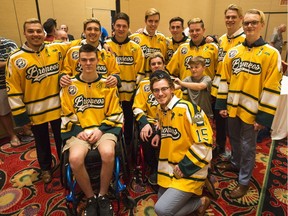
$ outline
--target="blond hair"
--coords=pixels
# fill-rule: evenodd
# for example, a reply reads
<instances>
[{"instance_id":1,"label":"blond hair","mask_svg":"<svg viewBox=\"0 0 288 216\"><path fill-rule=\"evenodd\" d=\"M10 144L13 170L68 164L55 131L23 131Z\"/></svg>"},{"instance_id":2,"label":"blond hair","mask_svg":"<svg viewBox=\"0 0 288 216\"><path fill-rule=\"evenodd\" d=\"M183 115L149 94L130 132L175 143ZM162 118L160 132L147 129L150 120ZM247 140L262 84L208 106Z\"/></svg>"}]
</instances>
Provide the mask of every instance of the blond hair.
<instances>
[{"instance_id":1,"label":"blond hair","mask_svg":"<svg viewBox=\"0 0 288 216\"><path fill-rule=\"evenodd\" d=\"M256 9L250 9L244 14L256 14L260 16L260 22L263 24L265 24L265 17L264 13L260 10Z\"/></svg>"},{"instance_id":2,"label":"blond hair","mask_svg":"<svg viewBox=\"0 0 288 216\"><path fill-rule=\"evenodd\" d=\"M243 17L243 11L241 7L236 5L237 4L232 4L228 5L229 6L225 9L224 14L225 16L228 10L232 10L236 11L239 17Z\"/></svg>"},{"instance_id":3,"label":"blond hair","mask_svg":"<svg viewBox=\"0 0 288 216\"><path fill-rule=\"evenodd\" d=\"M153 8L148 9L145 13L145 21L147 21L148 17L151 16L155 15L159 15L159 20L160 18L160 13L157 9Z\"/></svg>"},{"instance_id":4,"label":"blond hair","mask_svg":"<svg viewBox=\"0 0 288 216\"><path fill-rule=\"evenodd\" d=\"M23 25L23 28L24 32L26 28L26 24L34 24L38 23L42 26L41 22L36 18L30 18L26 20L25 21Z\"/></svg>"},{"instance_id":5,"label":"blond hair","mask_svg":"<svg viewBox=\"0 0 288 216\"><path fill-rule=\"evenodd\" d=\"M194 18L188 21L188 27L192 24L200 23L202 28L204 28L204 23L202 19L200 18Z\"/></svg>"}]
</instances>

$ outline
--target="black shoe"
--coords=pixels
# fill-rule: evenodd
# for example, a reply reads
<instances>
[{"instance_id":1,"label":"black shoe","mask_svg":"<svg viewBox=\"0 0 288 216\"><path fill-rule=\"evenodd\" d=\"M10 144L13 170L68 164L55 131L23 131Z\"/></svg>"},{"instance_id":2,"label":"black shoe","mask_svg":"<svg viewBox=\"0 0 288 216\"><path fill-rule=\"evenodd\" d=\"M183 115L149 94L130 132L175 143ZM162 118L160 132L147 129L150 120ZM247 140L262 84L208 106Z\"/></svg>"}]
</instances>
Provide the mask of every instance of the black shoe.
<instances>
[{"instance_id":1,"label":"black shoe","mask_svg":"<svg viewBox=\"0 0 288 216\"><path fill-rule=\"evenodd\" d=\"M97 201L96 197L92 196L94 197L89 198L87 201L86 210L85 208L84 216L97 216Z\"/></svg>"},{"instance_id":2,"label":"black shoe","mask_svg":"<svg viewBox=\"0 0 288 216\"><path fill-rule=\"evenodd\" d=\"M97 200L99 208L100 216L113 216L113 210L112 205L107 195L103 195L105 196L101 196L97 198Z\"/></svg>"},{"instance_id":3,"label":"black shoe","mask_svg":"<svg viewBox=\"0 0 288 216\"><path fill-rule=\"evenodd\" d=\"M157 185L157 172L154 172L149 176L148 181L151 185Z\"/></svg>"}]
</instances>

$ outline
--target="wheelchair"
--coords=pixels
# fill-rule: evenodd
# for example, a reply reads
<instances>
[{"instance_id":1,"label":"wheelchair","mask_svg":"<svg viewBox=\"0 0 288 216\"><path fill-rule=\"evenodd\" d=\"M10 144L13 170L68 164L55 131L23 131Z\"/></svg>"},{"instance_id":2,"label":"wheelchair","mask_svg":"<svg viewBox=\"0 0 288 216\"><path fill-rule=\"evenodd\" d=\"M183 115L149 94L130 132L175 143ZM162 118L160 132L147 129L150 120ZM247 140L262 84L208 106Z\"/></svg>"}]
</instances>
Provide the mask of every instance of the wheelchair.
<instances>
[{"instance_id":1,"label":"wheelchair","mask_svg":"<svg viewBox=\"0 0 288 216\"><path fill-rule=\"evenodd\" d=\"M110 184L109 193L109 198L117 200L117 215L119 214L120 208L120 200L122 201L126 209L130 209L129 215L133 215L133 209L136 205L135 200L130 196L126 186L127 182L127 178L123 178L129 176L128 169L128 163L126 159L126 154L127 156L125 141L123 133L120 133L117 143L115 147L115 162L113 176L112 180ZM77 185L76 179L73 176L72 170L69 163L69 151L65 151L62 155L61 162L61 181L62 185L65 189L66 193L66 206L69 211L70 215L76 216L81 214L81 210L78 214L78 206L80 202L85 196L81 189ZM95 191L99 190L100 184L101 158L101 155L97 149L89 151L85 159L85 164L90 180L93 190Z\"/></svg>"}]
</instances>

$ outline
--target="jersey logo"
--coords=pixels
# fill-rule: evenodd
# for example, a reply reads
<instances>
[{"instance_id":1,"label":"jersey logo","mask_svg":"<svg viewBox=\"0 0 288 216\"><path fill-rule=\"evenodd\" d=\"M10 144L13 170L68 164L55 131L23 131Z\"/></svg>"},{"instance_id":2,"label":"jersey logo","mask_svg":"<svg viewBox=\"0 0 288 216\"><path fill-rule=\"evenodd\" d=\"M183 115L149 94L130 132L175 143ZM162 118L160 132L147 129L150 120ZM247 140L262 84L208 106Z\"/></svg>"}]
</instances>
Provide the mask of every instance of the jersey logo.
<instances>
[{"instance_id":1,"label":"jersey logo","mask_svg":"<svg viewBox=\"0 0 288 216\"><path fill-rule=\"evenodd\" d=\"M58 74L59 70L59 64L57 63L54 64L45 66L46 67L39 67L35 65L34 65L30 67L26 70L26 79L31 80L32 80L32 83L36 82L40 82L39 83L45 78L53 75Z\"/></svg>"},{"instance_id":2,"label":"jersey logo","mask_svg":"<svg viewBox=\"0 0 288 216\"><path fill-rule=\"evenodd\" d=\"M204 126L204 119L201 113L199 112L197 112L192 119L192 123L196 124L198 126Z\"/></svg>"},{"instance_id":3,"label":"jersey logo","mask_svg":"<svg viewBox=\"0 0 288 216\"><path fill-rule=\"evenodd\" d=\"M144 85L143 90L144 88L144 92L150 92L150 86L151 85L148 84Z\"/></svg>"},{"instance_id":4,"label":"jersey logo","mask_svg":"<svg viewBox=\"0 0 288 216\"><path fill-rule=\"evenodd\" d=\"M133 37L133 41L138 44L140 44L141 40L139 37L135 37L134 39Z\"/></svg>"},{"instance_id":5,"label":"jersey logo","mask_svg":"<svg viewBox=\"0 0 288 216\"><path fill-rule=\"evenodd\" d=\"M230 58L234 58L238 53L238 51L236 50L231 50L228 54L229 59Z\"/></svg>"},{"instance_id":6,"label":"jersey logo","mask_svg":"<svg viewBox=\"0 0 288 216\"><path fill-rule=\"evenodd\" d=\"M226 54L226 51L223 50L223 48L220 48L218 54L218 62L222 62Z\"/></svg>"},{"instance_id":7,"label":"jersey logo","mask_svg":"<svg viewBox=\"0 0 288 216\"><path fill-rule=\"evenodd\" d=\"M177 128L174 128L170 126L166 127L168 126L164 126L163 128L162 126L161 133L161 139L166 138L172 138L173 140L177 140L181 137L181 133L179 132Z\"/></svg>"},{"instance_id":8,"label":"jersey logo","mask_svg":"<svg viewBox=\"0 0 288 216\"><path fill-rule=\"evenodd\" d=\"M186 70L189 70L190 69L190 65L187 63L191 60L189 59L192 59L193 56L187 56L184 61L184 65L186 68Z\"/></svg>"},{"instance_id":9,"label":"jersey logo","mask_svg":"<svg viewBox=\"0 0 288 216\"><path fill-rule=\"evenodd\" d=\"M158 48L153 48L149 47L146 45L142 46L141 47L141 48L143 52L146 59L149 58L152 53L156 52L160 52L162 51Z\"/></svg>"},{"instance_id":10,"label":"jersey logo","mask_svg":"<svg viewBox=\"0 0 288 216\"><path fill-rule=\"evenodd\" d=\"M73 51L72 54L72 59L74 60L78 60L79 58L79 51Z\"/></svg>"},{"instance_id":11,"label":"jersey logo","mask_svg":"<svg viewBox=\"0 0 288 216\"><path fill-rule=\"evenodd\" d=\"M20 69L24 68L27 64L27 60L23 58L20 58L15 61L15 65Z\"/></svg>"},{"instance_id":12,"label":"jersey logo","mask_svg":"<svg viewBox=\"0 0 288 216\"><path fill-rule=\"evenodd\" d=\"M148 98L147 103L150 104L151 108L153 106L157 106L158 104L157 100L156 99L152 93L150 94L149 94Z\"/></svg>"},{"instance_id":13,"label":"jersey logo","mask_svg":"<svg viewBox=\"0 0 288 216\"><path fill-rule=\"evenodd\" d=\"M75 85L71 85L68 87L68 91L69 95L73 96L77 94L78 90L78 89Z\"/></svg>"},{"instance_id":14,"label":"jersey logo","mask_svg":"<svg viewBox=\"0 0 288 216\"><path fill-rule=\"evenodd\" d=\"M98 64L96 68L97 72L101 74L107 74L108 72L107 67L104 65L100 65Z\"/></svg>"},{"instance_id":15,"label":"jersey logo","mask_svg":"<svg viewBox=\"0 0 288 216\"><path fill-rule=\"evenodd\" d=\"M76 110L76 112L83 112L87 109L89 108L100 109L104 108L105 100L104 98L85 98L84 95L78 95L74 100L74 107Z\"/></svg>"},{"instance_id":16,"label":"jersey logo","mask_svg":"<svg viewBox=\"0 0 288 216\"><path fill-rule=\"evenodd\" d=\"M183 47L182 49L181 47L181 54L185 55L185 53L186 55L188 51L187 47Z\"/></svg>"},{"instance_id":17,"label":"jersey logo","mask_svg":"<svg viewBox=\"0 0 288 216\"><path fill-rule=\"evenodd\" d=\"M133 56L117 56L116 59L118 65L133 65L134 61L134 60Z\"/></svg>"},{"instance_id":18,"label":"jersey logo","mask_svg":"<svg viewBox=\"0 0 288 216\"><path fill-rule=\"evenodd\" d=\"M169 61L171 59L174 53L173 49L169 49L167 51L167 55Z\"/></svg>"},{"instance_id":19,"label":"jersey logo","mask_svg":"<svg viewBox=\"0 0 288 216\"><path fill-rule=\"evenodd\" d=\"M237 58L232 61L232 73L236 75L240 73L241 72L245 72L250 74L257 75L261 73L262 69L260 64L248 61L243 61L239 58Z\"/></svg>"}]
</instances>

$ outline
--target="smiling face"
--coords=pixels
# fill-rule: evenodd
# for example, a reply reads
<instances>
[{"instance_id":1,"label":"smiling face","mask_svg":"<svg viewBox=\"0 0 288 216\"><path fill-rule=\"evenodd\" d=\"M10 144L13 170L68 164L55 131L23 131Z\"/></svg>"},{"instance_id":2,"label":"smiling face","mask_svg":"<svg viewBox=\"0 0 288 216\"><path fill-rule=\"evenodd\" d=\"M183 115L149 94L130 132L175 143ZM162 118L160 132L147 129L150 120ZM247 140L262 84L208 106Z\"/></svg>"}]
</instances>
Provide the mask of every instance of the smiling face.
<instances>
[{"instance_id":1,"label":"smiling face","mask_svg":"<svg viewBox=\"0 0 288 216\"><path fill-rule=\"evenodd\" d=\"M154 57L156 58L152 58L150 61L150 66L152 73L156 71L157 70L164 70L164 64L163 59L159 57Z\"/></svg>"},{"instance_id":2,"label":"smiling face","mask_svg":"<svg viewBox=\"0 0 288 216\"><path fill-rule=\"evenodd\" d=\"M181 22L179 21L175 21L171 23L169 27L169 29L171 33L173 38L180 38L182 37L182 33L184 30L184 28Z\"/></svg>"},{"instance_id":3,"label":"smiling face","mask_svg":"<svg viewBox=\"0 0 288 216\"><path fill-rule=\"evenodd\" d=\"M151 35L154 35L159 25L160 20L160 16L157 14L149 16L148 16L145 22L146 24L146 28L147 32Z\"/></svg>"},{"instance_id":4,"label":"smiling face","mask_svg":"<svg viewBox=\"0 0 288 216\"><path fill-rule=\"evenodd\" d=\"M42 25L39 23L26 23L25 26L24 31L24 35L26 38L27 42L27 46L32 49L36 51L38 51L41 45L43 44L45 36Z\"/></svg>"},{"instance_id":5,"label":"smiling face","mask_svg":"<svg viewBox=\"0 0 288 216\"><path fill-rule=\"evenodd\" d=\"M235 10L227 10L226 14L225 15L225 24L227 29L228 35L232 35L233 34L240 28L242 23L243 17L240 17L237 11Z\"/></svg>"},{"instance_id":6,"label":"smiling face","mask_svg":"<svg viewBox=\"0 0 288 216\"><path fill-rule=\"evenodd\" d=\"M168 81L165 79L160 79L160 80L153 83L153 88L151 89L157 101L160 105L163 110L169 103L172 99L174 95L174 88L170 86L169 85Z\"/></svg>"},{"instance_id":7,"label":"smiling face","mask_svg":"<svg viewBox=\"0 0 288 216\"><path fill-rule=\"evenodd\" d=\"M115 36L117 41L121 42L125 40L128 36L129 26L126 20L122 19L118 19L118 21L117 19L114 25L114 30Z\"/></svg>"},{"instance_id":8,"label":"smiling face","mask_svg":"<svg viewBox=\"0 0 288 216\"><path fill-rule=\"evenodd\" d=\"M87 43L92 44L97 44L99 43L99 39L101 34L101 28L99 24L94 22L90 22L89 24L88 22L84 31L85 35L86 35L86 39Z\"/></svg>"},{"instance_id":9,"label":"smiling face","mask_svg":"<svg viewBox=\"0 0 288 216\"><path fill-rule=\"evenodd\" d=\"M191 39L192 40L194 44L198 45L200 44L204 37L205 29L205 28L201 26L203 25L200 23L193 23L189 25L189 32Z\"/></svg>"},{"instance_id":10,"label":"smiling face","mask_svg":"<svg viewBox=\"0 0 288 216\"><path fill-rule=\"evenodd\" d=\"M253 43L260 38L261 34L261 31L264 26L264 24L265 23L261 22L261 18L259 14L246 13L243 20L243 28L246 35L246 39L248 43L252 44Z\"/></svg>"}]
</instances>

